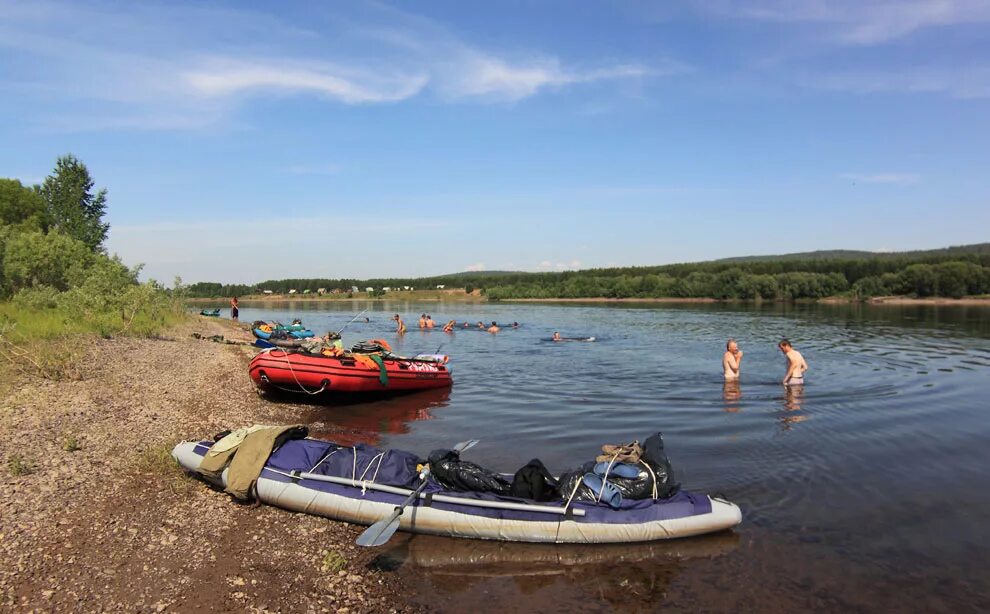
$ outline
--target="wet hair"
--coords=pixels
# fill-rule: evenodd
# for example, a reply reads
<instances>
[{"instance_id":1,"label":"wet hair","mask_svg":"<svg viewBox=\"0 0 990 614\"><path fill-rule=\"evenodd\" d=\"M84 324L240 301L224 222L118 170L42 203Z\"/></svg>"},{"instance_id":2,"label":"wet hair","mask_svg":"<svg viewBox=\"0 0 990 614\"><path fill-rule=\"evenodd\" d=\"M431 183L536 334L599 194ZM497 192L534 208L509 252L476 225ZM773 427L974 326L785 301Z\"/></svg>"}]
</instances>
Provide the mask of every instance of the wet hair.
<instances>
[{"instance_id":1,"label":"wet hair","mask_svg":"<svg viewBox=\"0 0 990 614\"><path fill-rule=\"evenodd\" d=\"M492 321L491 326L497 326L497 323L494 321Z\"/></svg>"},{"instance_id":2,"label":"wet hair","mask_svg":"<svg viewBox=\"0 0 990 614\"><path fill-rule=\"evenodd\" d=\"M778 343L778 347L793 347L790 341L786 338L782 338Z\"/></svg>"},{"instance_id":3,"label":"wet hair","mask_svg":"<svg viewBox=\"0 0 990 614\"><path fill-rule=\"evenodd\" d=\"M726 350L728 350L730 345L733 343L737 343L737 341L735 339L731 338L726 342Z\"/></svg>"}]
</instances>

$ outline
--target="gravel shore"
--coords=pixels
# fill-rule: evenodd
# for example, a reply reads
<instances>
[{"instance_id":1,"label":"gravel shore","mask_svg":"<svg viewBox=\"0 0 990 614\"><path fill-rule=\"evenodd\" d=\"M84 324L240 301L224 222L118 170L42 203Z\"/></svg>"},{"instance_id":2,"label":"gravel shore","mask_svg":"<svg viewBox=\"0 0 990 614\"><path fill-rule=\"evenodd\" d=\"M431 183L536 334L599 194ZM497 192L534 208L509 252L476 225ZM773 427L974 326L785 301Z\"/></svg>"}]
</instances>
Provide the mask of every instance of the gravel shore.
<instances>
[{"instance_id":1,"label":"gravel shore","mask_svg":"<svg viewBox=\"0 0 990 614\"><path fill-rule=\"evenodd\" d=\"M367 566L376 553L353 545L362 528L268 507L237 504L227 495L183 474L166 454L177 441L209 436L224 429L255 423L283 423L286 406L268 403L258 397L245 370L253 348L192 339L192 332L248 341L248 333L226 322L197 318L158 339L99 339L89 347L82 381L27 380L5 388L0 406L0 600L0 611L283 611L408 611L402 578Z\"/></svg>"}]
</instances>

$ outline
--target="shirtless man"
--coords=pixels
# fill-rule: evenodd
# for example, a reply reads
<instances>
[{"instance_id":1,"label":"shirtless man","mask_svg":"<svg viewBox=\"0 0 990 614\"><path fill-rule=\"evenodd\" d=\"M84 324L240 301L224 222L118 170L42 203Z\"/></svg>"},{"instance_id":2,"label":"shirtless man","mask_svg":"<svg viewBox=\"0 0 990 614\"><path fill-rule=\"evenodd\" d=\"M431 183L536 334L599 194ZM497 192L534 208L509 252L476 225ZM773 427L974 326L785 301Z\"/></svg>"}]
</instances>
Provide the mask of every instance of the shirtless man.
<instances>
[{"instance_id":1,"label":"shirtless man","mask_svg":"<svg viewBox=\"0 0 990 614\"><path fill-rule=\"evenodd\" d=\"M740 367L743 356L743 352L739 349L736 340L730 338L726 345L726 350L723 356L722 364L724 373L724 379L727 381L738 379L740 375Z\"/></svg>"},{"instance_id":2,"label":"shirtless man","mask_svg":"<svg viewBox=\"0 0 990 614\"><path fill-rule=\"evenodd\" d=\"M402 320L399 314L395 314L393 319L397 324L397 328L396 332L400 335L406 333L406 326Z\"/></svg>"},{"instance_id":3,"label":"shirtless man","mask_svg":"<svg viewBox=\"0 0 990 614\"><path fill-rule=\"evenodd\" d=\"M419 328L424 330L427 326L427 318L426 314L422 314L419 319Z\"/></svg>"},{"instance_id":4,"label":"shirtless man","mask_svg":"<svg viewBox=\"0 0 990 614\"><path fill-rule=\"evenodd\" d=\"M487 328L487 332L494 334L499 332L501 330L500 329L495 321L492 321L491 326Z\"/></svg>"},{"instance_id":5,"label":"shirtless man","mask_svg":"<svg viewBox=\"0 0 990 614\"><path fill-rule=\"evenodd\" d=\"M802 355L792 347L791 343L786 339L782 339L777 345L787 359L788 365L787 371L782 382L785 386L800 385L804 384L803 375L808 370L808 366Z\"/></svg>"},{"instance_id":6,"label":"shirtless man","mask_svg":"<svg viewBox=\"0 0 990 614\"><path fill-rule=\"evenodd\" d=\"M426 315L426 328L431 329L435 327L435 323L430 315Z\"/></svg>"},{"instance_id":7,"label":"shirtless man","mask_svg":"<svg viewBox=\"0 0 990 614\"><path fill-rule=\"evenodd\" d=\"M553 341L562 341L561 336L559 332L554 332L552 338Z\"/></svg>"}]
</instances>

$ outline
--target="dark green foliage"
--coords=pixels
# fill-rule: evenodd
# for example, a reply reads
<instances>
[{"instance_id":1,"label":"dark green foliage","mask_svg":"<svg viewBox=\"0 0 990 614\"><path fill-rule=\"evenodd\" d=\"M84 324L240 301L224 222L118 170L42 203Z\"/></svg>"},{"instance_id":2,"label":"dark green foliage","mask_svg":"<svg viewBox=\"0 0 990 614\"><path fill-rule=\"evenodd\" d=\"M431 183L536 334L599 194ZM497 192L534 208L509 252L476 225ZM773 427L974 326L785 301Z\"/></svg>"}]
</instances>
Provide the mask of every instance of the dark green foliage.
<instances>
[{"instance_id":1,"label":"dark green foliage","mask_svg":"<svg viewBox=\"0 0 990 614\"><path fill-rule=\"evenodd\" d=\"M19 230L26 230L47 231L50 221L45 202L37 190L22 185L20 181L12 179L0 179L0 225L13 227Z\"/></svg>"},{"instance_id":2,"label":"dark green foliage","mask_svg":"<svg viewBox=\"0 0 990 614\"><path fill-rule=\"evenodd\" d=\"M46 203L53 228L82 242L94 251L101 250L107 235L109 225L101 221L106 209L106 190L102 189L92 194L94 183L86 166L70 154L58 159L53 174L47 177L40 189L40 193Z\"/></svg>"}]
</instances>

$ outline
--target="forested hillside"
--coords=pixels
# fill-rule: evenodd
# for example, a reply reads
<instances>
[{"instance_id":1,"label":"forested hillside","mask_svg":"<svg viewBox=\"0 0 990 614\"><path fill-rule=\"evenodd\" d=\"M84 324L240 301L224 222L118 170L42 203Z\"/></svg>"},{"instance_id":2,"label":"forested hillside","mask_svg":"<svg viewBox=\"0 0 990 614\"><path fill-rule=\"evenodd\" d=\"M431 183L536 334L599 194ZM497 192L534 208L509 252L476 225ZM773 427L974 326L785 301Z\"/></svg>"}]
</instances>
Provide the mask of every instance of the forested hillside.
<instances>
[{"instance_id":1,"label":"forested hillside","mask_svg":"<svg viewBox=\"0 0 990 614\"><path fill-rule=\"evenodd\" d=\"M508 272L469 272L425 278L345 279L296 279L270 280L254 285L223 285L219 283L200 283L189 287L193 296L225 296L251 294L266 290L280 295L291 289L315 291L319 288L342 290L410 286L419 289L432 289L439 285L483 291L490 300L525 298L693 298L785 300L823 297L846 294L861 298L883 295L941 296L957 297L990 293L990 243L926 251L881 253L859 252L817 252L645 267L632 267L546 273ZM844 256L851 253L861 255L854 257Z\"/></svg>"}]
</instances>

